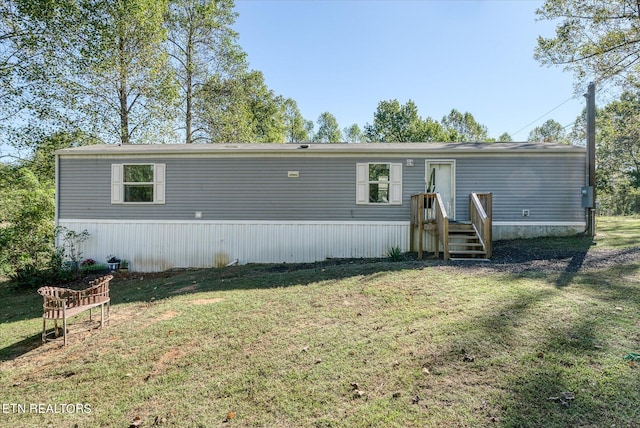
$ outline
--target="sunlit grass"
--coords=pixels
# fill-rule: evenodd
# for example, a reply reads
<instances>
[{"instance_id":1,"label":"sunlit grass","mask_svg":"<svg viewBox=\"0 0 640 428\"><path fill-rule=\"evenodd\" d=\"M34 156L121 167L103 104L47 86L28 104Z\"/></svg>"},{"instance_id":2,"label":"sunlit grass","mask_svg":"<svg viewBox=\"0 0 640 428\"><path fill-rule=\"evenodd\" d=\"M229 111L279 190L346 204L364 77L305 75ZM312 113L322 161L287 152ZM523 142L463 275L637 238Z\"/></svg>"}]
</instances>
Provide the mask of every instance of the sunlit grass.
<instances>
[{"instance_id":1,"label":"sunlit grass","mask_svg":"<svg viewBox=\"0 0 640 428\"><path fill-rule=\"evenodd\" d=\"M598 217L596 222L597 230L595 240L599 247L606 248L624 248L640 246L640 216L634 216L632 217Z\"/></svg>"},{"instance_id":2,"label":"sunlit grass","mask_svg":"<svg viewBox=\"0 0 640 428\"><path fill-rule=\"evenodd\" d=\"M633 426L639 419L640 369L622 358L630 352L640 352L640 264L613 264L606 269L578 272L559 283L562 272L513 274L477 267L416 262L377 262L292 266L242 266L223 269L201 270L114 281L111 325L102 330L82 329L85 317L75 320L69 346L39 343L41 299L34 293L12 294L6 287L0 288L0 299L12 302L0 308L0 382L3 403L89 403L91 414L34 414L0 413L0 426L127 426L137 417L147 426L289 426L294 427L421 426ZM610 218L601 220L596 248L620 248L626 246L616 234L623 227L636 243L640 230ZM576 397L562 404L563 392Z\"/></svg>"}]
</instances>

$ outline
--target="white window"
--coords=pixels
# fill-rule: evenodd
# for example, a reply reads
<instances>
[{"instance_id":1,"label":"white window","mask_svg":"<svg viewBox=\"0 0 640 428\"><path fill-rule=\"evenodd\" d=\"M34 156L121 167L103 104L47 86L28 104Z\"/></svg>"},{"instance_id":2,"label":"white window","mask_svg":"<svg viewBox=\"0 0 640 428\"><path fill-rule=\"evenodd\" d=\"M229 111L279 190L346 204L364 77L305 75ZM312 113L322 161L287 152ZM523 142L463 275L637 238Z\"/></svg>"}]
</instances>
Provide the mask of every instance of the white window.
<instances>
[{"instance_id":1,"label":"white window","mask_svg":"<svg viewBox=\"0 0 640 428\"><path fill-rule=\"evenodd\" d=\"M402 205L402 163L358 163L356 166L356 176L357 180L356 191L356 204L377 204Z\"/></svg>"},{"instance_id":2,"label":"white window","mask_svg":"<svg viewBox=\"0 0 640 428\"><path fill-rule=\"evenodd\" d=\"M165 164L112 164L111 191L111 204L165 204Z\"/></svg>"}]
</instances>

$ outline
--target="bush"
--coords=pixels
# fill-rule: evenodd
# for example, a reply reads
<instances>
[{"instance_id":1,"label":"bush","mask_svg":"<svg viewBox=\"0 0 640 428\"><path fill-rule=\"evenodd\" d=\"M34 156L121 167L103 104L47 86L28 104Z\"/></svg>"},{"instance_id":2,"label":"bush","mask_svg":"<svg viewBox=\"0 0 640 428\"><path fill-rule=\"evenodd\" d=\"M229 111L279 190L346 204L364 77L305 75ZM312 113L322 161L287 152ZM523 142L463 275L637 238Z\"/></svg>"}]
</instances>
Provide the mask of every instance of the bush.
<instances>
[{"instance_id":1,"label":"bush","mask_svg":"<svg viewBox=\"0 0 640 428\"><path fill-rule=\"evenodd\" d=\"M98 273L107 273L110 271L108 266L107 264L103 264L93 263L95 264L87 265L83 265L80 269L83 274Z\"/></svg>"},{"instance_id":2,"label":"bush","mask_svg":"<svg viewBox=\"0 0 640 428\"><path fill-rule=\"evenodd\" d=\"M67 283L74 279L74 274L70 271L66 271L62 269L55 270L50 268L44 269L40 269L32 265L29 265L24 268L19 270L10 276L14 288L24 290L34 290L43 286L53 286Z\"/></svg>"},{"instance_id":3,"label":"bush","mask_svg":"<svg viewBox=\"0 0 640 428\"><path fill-rule=\"evenodd\" d=\"M64 268L64 252L61 250L56 250L51 253L49 262L47 266L43 268L33 264L29 264L10 275L10 279L15 289L29 290L33 290L43 286L52 286L64 284L69 282L75 278L75 272Z\"/></svg>"}]
</instances>

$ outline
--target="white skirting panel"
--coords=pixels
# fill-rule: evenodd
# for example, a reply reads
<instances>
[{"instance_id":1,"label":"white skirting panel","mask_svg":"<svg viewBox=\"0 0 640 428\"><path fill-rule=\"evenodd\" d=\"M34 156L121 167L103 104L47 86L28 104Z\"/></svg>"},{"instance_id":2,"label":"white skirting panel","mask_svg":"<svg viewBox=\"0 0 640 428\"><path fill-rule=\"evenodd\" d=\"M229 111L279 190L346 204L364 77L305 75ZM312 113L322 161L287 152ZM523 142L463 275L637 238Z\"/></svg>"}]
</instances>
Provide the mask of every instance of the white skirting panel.
<instances>
[{"instance_id":1,"label":"white skirting panel","mask_svg":"<svg viewBox=\"0 0 640 428\"><path fill-rule=\"evenodd\" d=\"M310 262L324 260L328 258L354 258L385 257L389 248L398 247L404 252L409 251L409 222L327 222L223 221L219 222L205 221L150 221L88 220L58 219L58 225L79 232L87 230L90 236L82 245L83 258L92 258L103 264L110 254L127 260L131 271L156 272L174 268L223 266L237 258L240 264L251 263Z\"/></svg>"}]
</instances>

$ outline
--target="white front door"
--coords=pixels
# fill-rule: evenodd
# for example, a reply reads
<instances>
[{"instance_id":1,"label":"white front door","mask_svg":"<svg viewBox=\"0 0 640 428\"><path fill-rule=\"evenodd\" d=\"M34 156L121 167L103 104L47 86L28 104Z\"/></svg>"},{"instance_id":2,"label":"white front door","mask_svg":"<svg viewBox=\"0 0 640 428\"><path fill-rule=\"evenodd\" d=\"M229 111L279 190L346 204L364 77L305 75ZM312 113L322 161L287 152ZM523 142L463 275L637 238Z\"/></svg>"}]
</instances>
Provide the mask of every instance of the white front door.
<instances>
[{"instance_id":1,"label":"white front door","mask_svg":"<svg viewBox=\"0 0 640 428\"><path fill-rule=\"evenodd\" d=\"M451 220L455 219L455 160L427 160L425 170L426 174L425 181L427 193L440 193L448 215Z\"/></svg>"}]
</instances>

